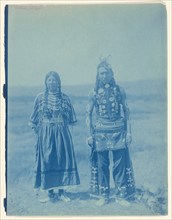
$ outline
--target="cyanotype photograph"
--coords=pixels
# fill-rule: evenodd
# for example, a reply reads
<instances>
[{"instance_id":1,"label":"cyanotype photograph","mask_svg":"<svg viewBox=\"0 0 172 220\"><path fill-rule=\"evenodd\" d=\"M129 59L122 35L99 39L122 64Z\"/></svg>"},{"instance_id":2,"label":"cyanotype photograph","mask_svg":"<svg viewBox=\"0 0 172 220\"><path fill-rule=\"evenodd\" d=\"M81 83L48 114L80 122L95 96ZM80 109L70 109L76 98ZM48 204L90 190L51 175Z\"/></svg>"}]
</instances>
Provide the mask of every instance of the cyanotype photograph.
<instances>
[{"instance_id":1,"label":"cyanotype photograph","mask_svg":"<svg viewBox=\"0 0 172 220\"><path fill-rule=\"evenodd\" d=\"M167 14L166 5L162 3L145 3L71 4L23 4L8 4L5 8L5 72L6 94L6 194L5 207L7 216L31 217L35 216L58 217L71 216L104 217L167 216L169 212L168 207L168 160L167 117Z\"/></svg>"}]
</instances>

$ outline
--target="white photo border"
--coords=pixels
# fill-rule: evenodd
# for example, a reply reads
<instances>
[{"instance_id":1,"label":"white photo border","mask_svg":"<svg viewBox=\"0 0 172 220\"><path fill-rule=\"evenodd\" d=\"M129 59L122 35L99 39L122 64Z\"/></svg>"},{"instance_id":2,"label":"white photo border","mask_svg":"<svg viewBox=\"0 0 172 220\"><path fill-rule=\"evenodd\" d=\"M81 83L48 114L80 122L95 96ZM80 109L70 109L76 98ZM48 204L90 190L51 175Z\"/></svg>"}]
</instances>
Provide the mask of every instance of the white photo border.
<instances>
[{"instance_id":1,"label":"white photo border","mask_svg":"<svg viewBox=\"0 0 172 220\"><path fill-rule=\"evenodd\" d=\"M159 220L161 219L166 220L166 219L171 220L172 218L172 165L171 134L171 124L172 120L171 115L172 110L171 107L171 84L172 78L171 80L172 70L171 66L172 54L172 28L171 30L172 24L172 1L168 0L158 1L149 0L145 1L141 0L140 1L136 0L131 1L123 0L116 0L106 1L102 0L96 1L71 1L73 0L67 1L50 1L42 1L37 0L33 1L15 0L7 1L9 0L1 0L0 5L0 10L1 22L0 26L1 32L0 39L1 51L1 61L0 59L1 67L0 83L1 93L1 105L0 103L1 109L0 111L1 115L1 130L0 139L1 145L0 158L1 162L0 171L0 181L1 179L0 188L0 219L7 219L16 220L23 219L21 220L30 219L34 219L32 220L39 219L72 219L116 219L121 220L119 219L146 220L152 220L150 219ZM7 216L4 210L4 199L6 196L5 169L5 114L6 116L5 107L5 100L3 96L3 86L5 83L5 72L4 59L5 55L4 40L4 12L5 6L16 5L30 5L28 4L34 5L38 5L43 4L50 5L54 4L58 5L60 4L65 5L70 4L74 5L81 4L85 5L90 4L118 4L116 3L125 4L143 4L143 3L147 4L151 3L152 4L161 3L165 5L167 10L168 38L167 42L168 46L168 97L168 158L168 216L107 216L103 217L97 216L92 217L90 216L58 216L60 217L55 216L51 217L43 216L33 217L35 216Z\"/></svg>"}]
</instances>

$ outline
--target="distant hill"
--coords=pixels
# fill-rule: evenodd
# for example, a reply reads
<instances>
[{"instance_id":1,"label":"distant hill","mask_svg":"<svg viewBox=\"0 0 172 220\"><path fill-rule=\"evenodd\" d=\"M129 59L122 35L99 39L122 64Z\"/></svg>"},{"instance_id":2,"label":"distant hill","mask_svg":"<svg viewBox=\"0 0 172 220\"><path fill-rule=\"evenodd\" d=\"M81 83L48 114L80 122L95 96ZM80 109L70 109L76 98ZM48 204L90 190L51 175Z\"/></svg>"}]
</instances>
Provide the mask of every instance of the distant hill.
<instances>
[{"instance_id":1,"label":"distant hill","mask_svg":"<svg viewBox=\"0 0 172 220\"><path fill-rule=\"evenodd\" d=\"M122 82L118 84L123 87L126 90L127 96L140 96L144 95L149 96L150 94L153 95L157 95L162 97L166 97L167 93L167 81L164 79L153 79L149 80L143 80L128 82ZM8 90L8 97L19 96L35 96L39 93L45 90L43 86L24 86L10 87L9 85ZM62 86L62 91L70 96L88 96L89 91L94 88L94 84L90 84L88 85L74 85Z\"/></svg>"},{"instance_id":2,"label":"distant hill","mask_svg":"<svg viewBox=\"0 0 172 220\"><path fill-rule=\"evenodd\" d=\"M35 96L39 93L44 91L44 87L42 86L18 86L14 87L9 87L8 90L8 95L11 96ZM62 90L63 92L69 94L67 95L82 96L87 96L87 95L91 88L93 88L93 85L68 85L66 86L62 86Z\"/></svg>"}]
</instances>

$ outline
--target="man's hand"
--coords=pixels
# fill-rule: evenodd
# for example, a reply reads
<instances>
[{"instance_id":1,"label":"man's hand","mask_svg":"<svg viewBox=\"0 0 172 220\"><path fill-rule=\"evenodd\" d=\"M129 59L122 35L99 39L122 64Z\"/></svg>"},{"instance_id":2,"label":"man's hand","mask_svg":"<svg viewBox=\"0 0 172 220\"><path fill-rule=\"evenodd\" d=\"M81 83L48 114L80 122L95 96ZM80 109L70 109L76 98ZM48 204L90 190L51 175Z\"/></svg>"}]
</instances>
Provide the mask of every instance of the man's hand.
<instances>
[{"instance_id":1,"label":"man's hand","mask_svg":"<svg viewBox=\"0 0 172 220\"><path fill-rule=\"evenodd\" d=\"M87 144L91 147L93 147L93 136L89 136L87 139Z\"/></svg>"}]
</instances>

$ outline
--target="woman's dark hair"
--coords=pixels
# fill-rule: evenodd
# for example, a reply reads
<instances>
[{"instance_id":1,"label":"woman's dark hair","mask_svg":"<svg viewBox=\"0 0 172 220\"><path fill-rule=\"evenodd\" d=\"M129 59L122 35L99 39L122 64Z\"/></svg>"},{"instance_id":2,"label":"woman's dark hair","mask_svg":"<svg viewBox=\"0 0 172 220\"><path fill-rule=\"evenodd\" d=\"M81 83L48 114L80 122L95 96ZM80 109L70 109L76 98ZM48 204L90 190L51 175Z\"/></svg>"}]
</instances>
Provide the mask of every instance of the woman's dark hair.
<instances>
[{"instance_id":1,"label":"woman's dark hair","mask_svg":"<svg viewBox=\"0 0 172 220\"><path fill-rule=\"evenodd\" d=\"M59 92L61 95L61 82L60 77L58 73L54 71L51 71L47 73L45 77L45 80L46 92L48 92L47 83L47 79L51 76L52 76L56 79L59 84Z\"/></svg>"}]
</instances>

